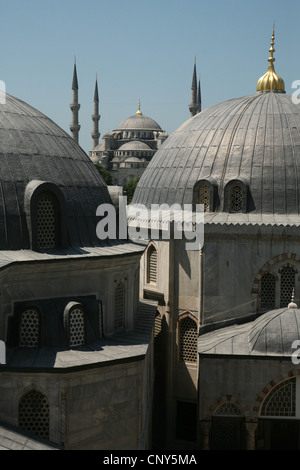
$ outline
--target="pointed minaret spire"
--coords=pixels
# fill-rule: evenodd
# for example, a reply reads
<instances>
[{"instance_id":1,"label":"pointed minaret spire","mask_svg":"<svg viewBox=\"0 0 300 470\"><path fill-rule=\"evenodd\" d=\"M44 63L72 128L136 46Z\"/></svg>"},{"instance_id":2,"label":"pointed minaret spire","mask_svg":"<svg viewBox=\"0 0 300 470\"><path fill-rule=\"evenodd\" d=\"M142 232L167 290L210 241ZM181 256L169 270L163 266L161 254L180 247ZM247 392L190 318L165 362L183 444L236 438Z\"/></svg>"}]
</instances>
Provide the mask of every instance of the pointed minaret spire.
<instances>
[{"instance_id":1,"label":"pointed minaret spire","mask_svg":"<svg viewBox=\"0 0 300 470\"><path fill-rule=\"evenodd\" d=\"M94 105L92 118L93 122L93 131L91 134L93 141L93 152L99 143L99 139L100 135L99 130L99 121L101 116L99 114L99 96L98 91L97 74L96 77L95 87L94 94Z\"/></svg>"},{"instance_id":2,"label":"pointed minaret spire","mask_svg":"<svg viewBox=\"0 0 300 470\"><path fill-rule=\"evenodd\" d=\"M197 97L197 101L199 109L198 112L201 112L202 108L202 101L201 94L200 79L200 75L199 77L198 86Z\"/></svg>"},{"instance_id":3,"label":"pointed minaret spire","mask_svg":"<svg viewBox=\"0 0 300 470\"><path fill-rule=\"evenodd\" d=\"M70 108L72 112L72 123L70 124L70 128L72 135L73 138L78 144L79 140L79 131L81 126L79 125L78 118L78 113L80 108L80 104L78 102L78 88L79 90L78 83L77 75L76 62L76 58L75 56L74 61L73 79L72 84L72 103L70 104Z\"/></svg>"},{"instance_id":4,"label":"pointed minaret spire","mask_svg":"<svg viewBox=\"0 0 300 470\"><path fill-rule=\"evenodd\" d=\"M196 59L195 57L194 63L193 76L192 80L191 93L191 102L189 106L190 113L191 117L196 115L199 111L199 106L197 92L197 80L196 63Z\"/></svg>"}]
</instances>

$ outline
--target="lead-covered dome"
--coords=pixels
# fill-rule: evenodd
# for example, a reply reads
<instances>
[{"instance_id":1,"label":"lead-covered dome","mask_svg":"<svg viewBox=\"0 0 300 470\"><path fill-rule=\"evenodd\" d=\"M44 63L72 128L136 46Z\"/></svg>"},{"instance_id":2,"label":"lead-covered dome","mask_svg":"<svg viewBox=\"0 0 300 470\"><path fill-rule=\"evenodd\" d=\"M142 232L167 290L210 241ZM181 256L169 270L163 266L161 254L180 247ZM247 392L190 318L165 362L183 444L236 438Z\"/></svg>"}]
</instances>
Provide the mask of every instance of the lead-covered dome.
<instances>
[{"instance_id":1,"label":"lead-covered dome","mask_svg":"<svg viewBox=\"0 0 300 470\"><path fill-rule=\"evenodd\" d=\"M116 130L123 131L134 131L139 130L139 131L143 130L148 131L158 131L162 132L160 125L154 120L150 117L144 116L140 109L140 102L136 114L125 119L119 124Z\"/></svg>"},{"instance_id":2,"label":"lead-covered dome","mask_svg":"<svg viewBox=\"0 0 300 470\"><path fill-rule=\"evenodd\" d=\"M209 108L191 118L178 128L164 143L152 159L141 178L134 195L133 203L146 205L168 203L191 204L195 199L195 185L200 181L205 181L215 189L215 207L210 207L212 211L228 211L226 196L227 184L240 184L243 188L247 202L246 212L290 214L299 214L300 160L300 106L294 104L290 95L270 92L232 99Z\"/></svg>"},{"instance_id":3,"label":"lead-covered dome","mask_svg":"<svg viewBox=\"0 0 300 470\"><path fill-rule=\"evenodd\" d=\"M39 243L36 238L40 235L46 248L46 237L50 238L49 247L53 246L55 236L63 241L62 246L90 246L99 242L96 235L96 210L99 204L111 201L106 184L87 155L67 133L46 116L22 101L6 94L6 103L0 105L0 249L25 249ZM59 228L60 233L44 234L51 222L56 231ZM38 216L42 224L38 225Z\"/></svg>"}]
</instances>

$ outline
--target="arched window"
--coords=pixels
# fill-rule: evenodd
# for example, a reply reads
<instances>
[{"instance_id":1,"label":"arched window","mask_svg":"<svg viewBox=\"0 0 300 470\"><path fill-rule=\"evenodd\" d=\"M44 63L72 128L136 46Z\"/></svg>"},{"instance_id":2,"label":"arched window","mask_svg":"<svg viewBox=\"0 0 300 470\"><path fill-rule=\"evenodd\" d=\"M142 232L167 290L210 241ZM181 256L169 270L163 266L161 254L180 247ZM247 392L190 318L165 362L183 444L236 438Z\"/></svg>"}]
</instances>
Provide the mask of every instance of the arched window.
<instances>
[{"instance_id":1,"label":"arched window","mask_svg":"<svg viewBox=\"0 0 300 470\"><path fill-rule=\"evenodd\" d=\"M147 283L156 284L157 282L157 251L154 245L150 245L147 251Z\"/></svg>"},{"instance_id":2,"label":"arched window","mask_svg":"<svg viewBox=\"0 0 300 470\"><path fill-rule=\"evenodd\" d=\"M210 187L209 185L205 183L201 183L198 188L198 194L197 203L199 204L203 204L204 206L204 212L209 212L211 209L211 192Z\"/></svg>"},{"instance_id":3,"label":"arched window","mask_svg":"<svg viewBox=\"0 0 300 470\"><path fill-rule=\"evenodd\" d=\"M261 416L282 416L289 417L296 416L296 382L295 377L280 383L268 394L263 403L261 411Z\"/></svg>"},{"instance_id":4,"label":"arched window","mask_svg":"<svg viewBox=\"0 0 300 470\"><path fill-rule=\"evenodd\" d=\"M280 297L280 307L287 307L288 305L291 301L293 290L295 287L295 269L291 266L286 266L280 270L281 274Z\"/></svg>"},{"instance_id":5,"label":"arched window","mask_svg":"<svg viewBox=\"0 0 300 470\"><path fill-rule=\"evenodd\" d=\"M38 347L40 342L40 315L37 309L32 308L28 308L21 313L19 327L19 347L28 347L32 348L34 347Z\"/></svg>"},{"instance_id":6,"label":"arched window","mask_svg":"<svg viewBox=\"0 0 300 470\"><path fill-rule=\"evenodd\" d=\"M69 346L72 347L80 346L85 344L85 313L82 307L79 305L72 308L69 313Z\"/></svg>"},{"instance_id":7,"label":"arched window","mask_svg":"<svg viewBox=\"0 0 300 470\"><path fill-rule=\"evenodd\" d=\"M232 212L241 212L243 209L243 192L241 187L237 185L233 185L230 189L229 196L229 211Z\"/></svg>"},{"instance_id":8,"label":"arched window","mask_svg":"<svg viewBox=\"0 0 300 470\"><path fill-rule=\"evenodd\" d=\"M185 362L192 363L197 363L197 325L195 321L190 317L186 315L179 323L179 356L180 360Z\"/></svg>"},{"instance_id":9,"label":"arched window","mask_svg":"<svg viewBox=\"0 0 300 470\"><path fill-rule=\"evenodd\" d=\"M57 247L59 243L59 218L60 220L59 211L59 207L58 202L55 196L50 192L43 192L40 197L37 204L36 220L37 232L37 249L52 249Z\"/></svg>"},{"instance_id":10,"label":"arched window","mask_svg":"<svg viewBox=\"0 0 300 470\"><path fill-rule=\"evenodd\" d=\"M40 392L33 389L22 397L19 403L19 427L25 431L30 432L44 439L49 439L49 405L47 397Z\"/></svg>"},{"instance_id":11,"label":"arched window","mask_svg":"<svg viewBox=\"0 0 300 470\"><path fill-rule=\"evenodd\" d=\"M121 281L117 286L115 290L115 300L114 321L114 326L116 329L125 327L124 326L125 316L125 287L124 285Z\"/></svg>"},{"instance_id":12,"label":"arched window","mask_svg":"<svg viewBox=\"0 0 300 470\"><path fill-rule=\"evenodd\" d=\"M266 273L262 276L261 281L261 307L264 308L268 308L272 309L275 308L275 286L276 280L274 275L270 273Z\"/></svg>"},{"instance_id":13,"label":"arched window","mask_svg":"<svg viewBox=\"0 0 300 470\"><path fill-rule=\"evenodd\" d=\"M233 403L229 402L226 402L219 406L214 414L214 416L241 416L242 414L238 406Z\"/></svg>"}]
</instances>

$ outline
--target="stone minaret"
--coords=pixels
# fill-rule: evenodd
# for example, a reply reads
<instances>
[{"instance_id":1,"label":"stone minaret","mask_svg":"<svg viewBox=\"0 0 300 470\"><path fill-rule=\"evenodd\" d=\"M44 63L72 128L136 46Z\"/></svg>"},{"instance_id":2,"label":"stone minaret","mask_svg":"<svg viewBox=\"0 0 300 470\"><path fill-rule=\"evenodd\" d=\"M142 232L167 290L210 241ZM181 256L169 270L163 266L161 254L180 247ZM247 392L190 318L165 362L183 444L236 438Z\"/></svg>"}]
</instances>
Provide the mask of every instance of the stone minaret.
<instances>
[{"instance_id":1,"label":"stone minaret","mask_svg":"<svg viewBox=\"0 0 300 470\"><path fill-rule=\"evenodd\" d=\"M76 60L75 58L74 65L73 79L72 86L72 103L70 104L70 108L72 112L72 122L70 126L71 133L73 138L76 142L78 145L79 139L79 134L80 126L78 120L78 113L80 108L80 104L78 102L78 88L79 90L77 76L76 64Z\"/></svg>"},{"instance_id":2,"label":"stone minaret","mask_svg":"<svg viewBox=\"0 0 300 470\"><path fill-rule=\"evenodd\" d=\"M99 139L100 135L99 130L99 122L100 118L99 111L99 98L98 91L97 76L96 79L94 95L94 106L92 118L93 122L93 131L91 134L93 141L93 152L99 143Z\"/></svg>"},{"instance_id":3,"label":"stone minaret","mask_svg":"<svg viewBox=\"0 0 300 470\"><path fill-rule=\"evenodd\" d=\"M202 106L201 91L200 82L200 78L199 76L198 87L197 96L198 108L199 106L198 112L201 112Z\"/></svg>"},{"instance_id":4,"label":"stone minaret","mask_svg":"<svg viewBox=\"0 0 300 470\"><path fill-rule=\"evenodd\" d=\"M196 64L196 60L195 58L194 66L192 83L191 90L191 102L189 106L190 113L191 117L196 115L200 110L199 103L199 97L197 91L197 81Z\"/></svg>"}]
</instances>

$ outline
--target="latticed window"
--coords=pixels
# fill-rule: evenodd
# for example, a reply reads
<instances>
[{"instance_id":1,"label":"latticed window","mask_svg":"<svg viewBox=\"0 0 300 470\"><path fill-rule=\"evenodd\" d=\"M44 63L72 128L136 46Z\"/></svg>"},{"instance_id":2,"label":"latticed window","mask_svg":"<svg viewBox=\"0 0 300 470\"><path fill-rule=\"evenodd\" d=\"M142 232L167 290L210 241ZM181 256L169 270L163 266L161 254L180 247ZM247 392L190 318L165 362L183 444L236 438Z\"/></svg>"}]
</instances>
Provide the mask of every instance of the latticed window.
<instances>
[{"instance_id":1,"label":"latticed window","mask_svg":"<svg viewBox=\"0 0 300 470\"><path fill-rule=\"evenodd\" d=\"M80 346L85 344L85 313L83 309L79 306L70 310L69 315L69 346L72 347Z\"/></svg>"},{"instance_id":2,"label":"latticed window","mask_svg":"<svg viewBox=\"0 0 300 470\"><path fill-rule=\"evenodd\" d=\"M242 211L243 207L243 192L240 186L234 185L230 190L229 210L232 212L238 212Z\"/></svg>"},{"instance_id":3,"label":"latticed window","mask_svg":"<svg viewBox=\"0 0 300 470\"><path fill-rule=\"evenodd\" d=\"M151 245L148 250L147 255L147 282L156 284L157 282L157 252L156 248L152 245Z\"/></svg>"},{"instance_id":4,"label":"latticed window","mask_svg":"<svg viewBox=\"0 0 300 470\"><path fill-rule=\"evenodd\" d=\"M37 245L38 249L51 249L57 246L57 223L58 218L57 209L57 204L54 198L51 193L45 192L41 197L37 205Z\"/></svg>"},{"instance_id":5,"label":"latticed window","mask_svg":"<svg viewBox=\"0 0 300 470\"><path fill-rule=\"evenodd\" d=\"M296 406L295 402L296 396L296 382L295 377L289 380L279 384L274 388L266 398L264 402L262 407L261 416L295 416L296 410Z\"/></svg>"},{"instance_id":6,"label":"latticed window","mask_svg":"<svg viewBox=\"0 0 300 470\"><path fill-rule=\"evenodd\" d=\"M209 212L210 210L210 188L208 184L202 184L199 186L198 193L198 204L203 204L204 206L204 212Z\"/></svg>"},{"instance_id":7,"label":"latticed window","mask_svg":"<svg viewBox=\"0 0 300 470\"><path fill-rule=\"evenodd\" d=\"M193 363L197 362L197 327L196 322L189 317L186 317L180 321L179 328L179 342L180 360L187 362Z\"/></svg>"},{"instance_id":8,"label":"latticed window","mask_svg":"<svg viewBox=\"0 0 300 470\"><path fill-rule=\"evenodd\" d=\"M281 277L280 298L280 307L287 307L288 305L291 301L293 290L295 286L295 271L293 267L291 266L285 266L281 271Z\"/></svg>"},{"instance_id":9,"label":"latticed window","mask_svg":"<svg viewBox=\"0 0 300 470\"><path fill-rule=\"evenodd\" d=\"M19 329L19 347L39 347L40 325L40 321L39 312L34 309L28 309L23 311L21 315Z\"/></svg>"},{"instance_id":10,"label":"latticed window","mask_svg":"<svg viewBox=\"0 0 300 470\"><path fill-rule=\"evenodd\" d=\"M275 308L275 285L276 281L275 276L270 273L267 273L262 276L261 281L261 307L274 308Z\"/></svg>"},{"instance_id":11,"label":"latticed window","mask_svg":"<svg viewBox=\"0 0 300 470\"><path fill-rule=\"evenodd\" d=\"M239 408L235 404L228 402L224 403L216 410L215 416L241 416L241 412Z\"/></svg>"},{"instance_id":12,"label":"latticed window","mask_svg":"<svg viewBox=\"0 0 300 470\"><path fill-rule=\"evenodd\" d=\"M115 328L120 328L124 327L125 305L125 289L124 284L120 282L116 288L115 291L115 307L114 324Z\"/></svg>"},{"instance_id":13,"label":"latticed window","mask_svg":"<svg viewBox=\"0 0 300 470\"><path fill-rule=\"evenodd\" d=\"M40 392L35 390L28 393L22 397L19 403L19 424L20 428L35 435L45 439L49 439L49 405L47 397Z\"/></svg>"}]
</instances>

